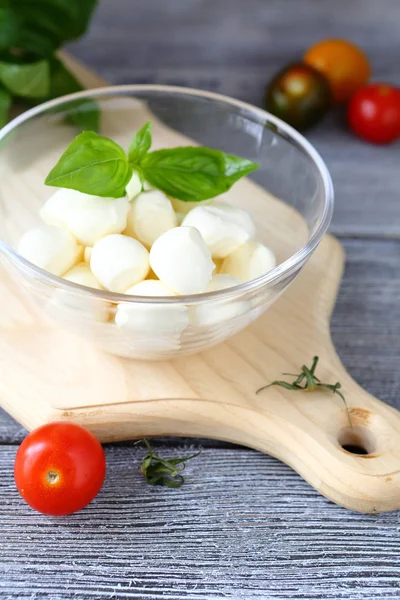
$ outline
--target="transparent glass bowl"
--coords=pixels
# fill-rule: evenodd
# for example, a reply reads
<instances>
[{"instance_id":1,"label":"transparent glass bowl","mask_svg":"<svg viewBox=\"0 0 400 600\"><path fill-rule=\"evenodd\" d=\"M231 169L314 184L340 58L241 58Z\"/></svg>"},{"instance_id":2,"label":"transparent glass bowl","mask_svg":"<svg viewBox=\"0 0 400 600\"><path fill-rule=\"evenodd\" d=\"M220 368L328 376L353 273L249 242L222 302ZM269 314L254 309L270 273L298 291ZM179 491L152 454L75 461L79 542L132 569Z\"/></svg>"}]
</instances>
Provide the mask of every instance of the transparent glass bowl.
<instances>
[{"instance_id":1,"label":"transparent glass bowl","mask_svg":"<svg viewBox=\"0 0 400 600\"><path fill-rule=\"evenodd\" d=\"M323 161L311 145L291 127L259 108L212 93L168 86L132 85L86 91L42 104L15 119L0 132L0 260L6 271L18 283L21 295L37 303L47 326L60 325L70 332L84 336L107 352L126 357L144 359L163 359L204 350L237 333L259 316L279 297L314 251L328 227L333 209L333 191L329 174ZM20 256L16 251L19 239L25 231L40 224L39 209L56 190L43 185L45 177L66 147L79 131L65 121L73 111L84 112L89 106L83 99L95 100L101 113L101 133L115 140L127 149L133 133L149 119L153 122L153 148L193 144L206 145L259 162L260 168L248 178L239 182L221 199L251 212L257 227L257 239L273 249L278 265L262 277L226 290L184 297L136 297L96 290L68 282L42 270ZM113 320L119 302L138 312L137 328L118 327Z\"/></svg>"}]
</instances>

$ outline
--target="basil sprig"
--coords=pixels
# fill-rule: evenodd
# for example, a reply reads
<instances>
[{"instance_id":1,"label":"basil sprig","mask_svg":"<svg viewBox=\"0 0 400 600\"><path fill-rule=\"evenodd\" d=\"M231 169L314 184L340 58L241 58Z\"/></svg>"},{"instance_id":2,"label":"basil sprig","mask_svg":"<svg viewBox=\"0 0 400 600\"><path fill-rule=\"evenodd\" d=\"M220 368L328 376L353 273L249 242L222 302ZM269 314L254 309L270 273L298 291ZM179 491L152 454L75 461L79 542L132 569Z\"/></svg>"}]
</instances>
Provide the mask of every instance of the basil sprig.
<instances>
[{"instance_id":1,"label":"basil sprig","mask_svg":"<svg viewBox=\"0 0 400 600\"><path fill-rule=\"evenodd\" d=\"M151 122L144 125L133 138L127 156L121 147L111 140L92 132L85 132L77 136L60 158L58 162L46 178L45 185L74 189L84 193L106 197L120 197L125 195L125 189L134 169L140 174L141 178L168 195L183 201L200 201L215 197L228 190L239 179L255 170L259 165L249 160L225 153L219 150L203 147L180 147L149 152L152 142L151 131Z\"/></svg>"}]
</instances>

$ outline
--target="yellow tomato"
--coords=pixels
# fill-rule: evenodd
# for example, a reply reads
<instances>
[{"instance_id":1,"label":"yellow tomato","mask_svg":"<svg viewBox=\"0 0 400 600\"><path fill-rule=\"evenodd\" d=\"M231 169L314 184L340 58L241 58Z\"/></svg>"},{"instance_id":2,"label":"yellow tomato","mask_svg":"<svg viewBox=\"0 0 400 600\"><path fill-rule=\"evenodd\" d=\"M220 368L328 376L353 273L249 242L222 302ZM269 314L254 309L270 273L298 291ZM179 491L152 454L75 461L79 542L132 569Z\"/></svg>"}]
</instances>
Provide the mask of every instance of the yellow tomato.
<instances>
[{"instance_id":1,"label":"yellow tomato","mask_svg":"<svg viewBox=\"0 0 400 600\"><path fill-rule=\"evenodd\" d=\"M348 100L357 89L366 84L370 76L371 70L369 62L364 53L356 46L346 40L336 39L328 39L320 42L311 47L306 53L304 57L304 61L325 75L331 86L335 102L343 102Z\"/></svg>"}]
</instances>

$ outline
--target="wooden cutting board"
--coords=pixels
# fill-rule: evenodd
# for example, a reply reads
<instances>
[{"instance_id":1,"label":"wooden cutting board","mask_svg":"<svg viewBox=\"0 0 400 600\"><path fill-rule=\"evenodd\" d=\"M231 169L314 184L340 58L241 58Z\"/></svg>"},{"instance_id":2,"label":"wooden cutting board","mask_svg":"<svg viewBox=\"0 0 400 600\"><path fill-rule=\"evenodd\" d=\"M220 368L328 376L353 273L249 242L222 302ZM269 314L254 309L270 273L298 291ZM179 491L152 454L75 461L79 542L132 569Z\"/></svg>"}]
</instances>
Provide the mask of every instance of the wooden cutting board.
<instances>
[{"instance_id":1,"label":"wooden cutting board","mask_svg":"<svg viewBox=\"0 0 400 600\"><path fill-rule=\"evenodd\" d=\"M244 331L216 347L196 355L163 362L134 361L105 354L79 338L40 321L36 312L21 295L17 286L2 271L0 279L0 405L28 429L53 420L71 420L89 428L104 442L152 436L186 436L215 438L245 445L275 456L289 465L325 496L350 509L367 512L383 512L400 508L400 416L397 411L369 395L352 380L339 360L330 338L329 321L340 284L344 261L344 252L337 240L328 234L293 284L277 303ZM340 398L327 391L292 392L274 386L256 396L256 390L287 371L297 373L303 364L310 364L314 355L320 356L317 375L325 382L334 383L340 380L349 408L351 422ZM68 57L69 65L88 88L105 84L99 77Z\"/></svg>"}]
</instances>

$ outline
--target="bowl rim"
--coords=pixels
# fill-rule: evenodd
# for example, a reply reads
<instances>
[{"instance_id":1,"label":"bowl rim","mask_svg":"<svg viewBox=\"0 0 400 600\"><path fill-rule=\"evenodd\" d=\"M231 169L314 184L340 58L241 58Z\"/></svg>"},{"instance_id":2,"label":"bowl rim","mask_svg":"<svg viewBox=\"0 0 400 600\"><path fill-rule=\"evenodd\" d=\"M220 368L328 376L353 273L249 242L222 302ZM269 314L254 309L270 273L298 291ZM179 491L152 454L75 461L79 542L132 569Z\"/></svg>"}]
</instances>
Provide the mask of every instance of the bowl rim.
<instances>
[{"instance_id":1,"label":"bowl rim","mask_svg":"<svg viewBox=\"0 0 400 600\"><path fill-rule=\"evenodd\" d=\"M89 89L59 97L41 104L26 111L12 120L0 130L0 142L23 123L51 109L80 99L104 97L137 92L159 92L180 94L217 101L249 112L265 124L266 121L274 125L278 135L288 138L313 161L318 170L323 186L325 202L318 226L307 242L296 252L264 275L232 287L210 292L188 295L166 296L136 296L95 289L71 282L42 269L21 256L0 237L0 251L13 263L23 270L53 286L72 292L114 303L118 303L187 304L198 304L210 300L225 299L258 289L298 270L306 261L317 247L328 228L332 217L334 205L334 194L332 181L325 162L310 142L300 133L282 120L263 109L246 102L217 93L194 88L156 84L128 84L124 85L115 85Z\"/></svg>"}]
</instances>

